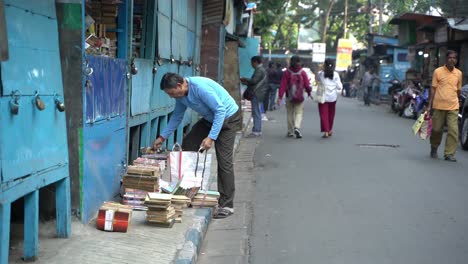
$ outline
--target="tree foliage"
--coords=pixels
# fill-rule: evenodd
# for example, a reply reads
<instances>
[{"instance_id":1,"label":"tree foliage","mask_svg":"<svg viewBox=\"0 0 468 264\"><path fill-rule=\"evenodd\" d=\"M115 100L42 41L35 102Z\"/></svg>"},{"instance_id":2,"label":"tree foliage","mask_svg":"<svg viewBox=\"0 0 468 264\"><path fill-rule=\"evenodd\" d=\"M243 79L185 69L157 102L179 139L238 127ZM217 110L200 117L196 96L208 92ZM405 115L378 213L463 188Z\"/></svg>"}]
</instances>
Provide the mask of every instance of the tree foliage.
<instances>
[{"instance_id":1,"label":"tree foliage","mask_svg":"<svg viewBox=\"0 0 468 264\"><path fill-rule=\"evenodd\" d=\"M259 6L259 13L254 17L256 33L262 36L262 44L263 48L284 49L295 49L297 45L298 34L300 26L315 29L321 38L315 41L322 41L327 43L327 49L332 50L336 49L337 40L343 37L345 0L262 0ZM348 32L354 36L359 41L365 43L366 35L370 30L369 26L371 17L378 19L379 5L380 0L348 0L348 17L347 22ZM390 18L407 12L427 13L433 0L383 0L383 6L382 13ZM468 0L434 0L436 9L440 10L444 16L468 16ZM386 22L383 26L383 33L392 35L393 27ZM374 22L372 32L378 32ZM326 16L329 11L329 17Z\"/></svg>"}]
</instances>

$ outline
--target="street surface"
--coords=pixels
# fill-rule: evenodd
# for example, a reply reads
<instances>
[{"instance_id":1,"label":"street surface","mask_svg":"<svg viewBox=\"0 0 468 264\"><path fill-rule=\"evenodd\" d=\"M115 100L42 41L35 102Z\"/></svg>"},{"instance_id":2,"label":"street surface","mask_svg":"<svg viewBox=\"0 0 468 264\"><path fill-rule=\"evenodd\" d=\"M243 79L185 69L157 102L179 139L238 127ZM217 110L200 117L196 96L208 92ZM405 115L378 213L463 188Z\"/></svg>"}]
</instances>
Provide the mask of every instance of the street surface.
<instances>
[{"instance_id":1,"label":"street surface","mask_svg":"<svg viewBox=\"0 0 468 264\"><path fill-rule=\"evenodd\" d=\"M246 263L246 258L237 255L249 254L248 262L257 264L286 263L313 263L382 264L409 263L413 264L468 263L468 152L459 149L457 155L458 163L429 159L429 142L421 140L411 134L412 120L401 118L389 112L387 106L364 107L358 100L339 97L333 138L321 139L317 105L309 100L306 104L302 131L304 139L286 138L286 113L284 108L269 114L271 120L263 123L263 138L259 141L255 152L253 175L255 182L251 203L254 216L244 216L243 219L252 219L251 234L247 240L242 236L236 235L217 237L215 250L211 241L215 235L209 230L202 254L219 254L225 256L222 263ZM227 219L213 222L219 230ZM240 144L253 144L254 140L244 138ZM216 263L205 261L202 255L199 263ZM439 149L439 157L443 156L442 145ZM233 243L240 237L242 243ZM238 256L226 261L230 255ZM250 211L240 210L242 214ZM365 145L376 144L381 146Z\"/></svg>"},{"instance_id":2,"label":"street surface","mask_svg":"<svg viewBox=\"0 0 468 264\"><path fill-rule=\"evenodd\" d=\"M380 106L363 107L357 100L339 98L333 138L321 139L317 105L309 102L306 106L303 125L303 139L286 139L285 111L276 112L271 116L278 121L265 122L263 142L257 147L255 158L256 182L253 232L252 236L251 263L354 263L358 264L433 263L468 263L468 152L460 150L457 154L458 163L429 159L429 142L420 140L411 134L413 120L403 119L388 111L388 107ZM358 144L378 144L401 145L397 148L379 147L359 147ZM441 147L438 156L444 156Z\"/></svg>"}]
</instances>

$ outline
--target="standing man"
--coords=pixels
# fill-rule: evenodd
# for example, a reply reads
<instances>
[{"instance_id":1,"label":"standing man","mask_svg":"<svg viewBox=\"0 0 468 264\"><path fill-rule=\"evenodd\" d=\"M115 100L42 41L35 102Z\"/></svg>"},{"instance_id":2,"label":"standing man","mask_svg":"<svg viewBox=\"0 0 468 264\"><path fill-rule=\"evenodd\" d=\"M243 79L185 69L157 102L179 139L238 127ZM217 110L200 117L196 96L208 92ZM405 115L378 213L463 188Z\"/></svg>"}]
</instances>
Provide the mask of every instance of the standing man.
<instances>
[{"instance_id":1,"label":"standing man","mask_svg":"<svg viewBox=\"0 0 468 264\"><path fill-rule=\"evenodd\" d=\"M362 86L364 93L364 105L370 106L370 98L373 88L373 84L374 80L379 79L376 75L374 66L371 65L368 71L366 71L362 79Z\"/></svg>"},{"instance_id":2,"label":"standing man","mask_svg":"<svg viewBox=\"0 0 468 264\"><path fill-rule=\"evenodd\" d=\"M442 139L443 129L445 123L448 129L445 146L444 157L446 161L456 162L455 155L458 142L458 121L459 97L461 93L462 77L462 72L455 67L457 60L457 54L455 51L449 50L446 55L446 64L436 69L433 74L431 95L429 102L429 110L433 109L432 120L432 133L430 138L431 148L430 157L436 159L438 158L437 151Z\"/></svg>"},{"instance_id":3,"label":"standing man","mask_svg":"<svg viewBox=\"0 0 468 264\"><path fill-rule=\"evenodd\" d=\"M268 88L265 94L265 99L264 97L263 103L264 113L266 113L268 111L272 111L272 107L273 107L270 103L270 98L273 92L272 81L276 72L275 69L274 64L273 62L269 62L267 71L269 83L268 81ZM273 104L275 103L274 101Z\"/></svg>"},{"instance_id":4,"label":"standing man","mask_svg":"<svg viewBox=\"0 0 468 264\"><path fill-rule=\"evenodd\" d=\"M280 63L276 63L276 68L272 74L269 73L269 84L270 88L269 109L271 111L275 110L277 106L276 103L277 96L281 81L283 73L282 68Z\"/></svg>"},{"instance_id":5,"label":"standing man","mask_svg":"<svg viewBox=\"0 0 468 264\"><path fill-rule=\"evenodd\" d=\"M241 112L238 106L234 100L223 87L211 79L203 77L183 77L175 73L166 73L162 78L160 86L161 90L165 91L170 97L176 99L176 105L173 113L166 128L156 139L153 144L154 149L160 148L162 144L176 129L183 119L187 107L189 107L204 117L198 121L184 138L182 148L189 151L196 151L200 148L207 150L211 148L216 141L215 146L218 168L218 190L220 194L219 207L215 214L214 218L224 218L234 213L233 203L235 191L234 173L233 164L233 151L236 132L241 129Z\"/></svg>"},{"instance_id":6,"label":"standing man","mask_svg":"<svg viewBox=\"0 0 468 264\"><path fill-rule=\"evenodd\" d=\"M261 129L262 115L260 106L265 98L266 92L268 88L268 75L266 70L263 66L262 62L262 58L259 56L255 56L251 58L251 65L254 69L254 73L250 79L243 77L240 79L242 83L247 85L247 89L250 89L254 94L254 95L251 101L252 114L253 120L253 124L252 133L247 136L249 138L260 137L262 133L261 134Z\"/></svg>"}]
</instances>

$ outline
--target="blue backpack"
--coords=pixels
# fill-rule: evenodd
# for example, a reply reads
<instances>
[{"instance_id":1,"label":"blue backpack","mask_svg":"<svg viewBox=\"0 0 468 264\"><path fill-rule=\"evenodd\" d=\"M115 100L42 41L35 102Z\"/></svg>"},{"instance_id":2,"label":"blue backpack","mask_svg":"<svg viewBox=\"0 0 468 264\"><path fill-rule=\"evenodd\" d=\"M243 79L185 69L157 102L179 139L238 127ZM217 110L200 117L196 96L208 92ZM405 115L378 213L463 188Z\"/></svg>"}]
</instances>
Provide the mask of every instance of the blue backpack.
<instances>
[{"instance_id":1,"label":"blue backpack","mask_svg":"<svg viewBox=\"0 0 468 264\"><path fill-rule=\"evenodd\" d=\"M302 68L299 72L294 72L289 69L288 70L290 74L290 78L288 94L287 98L293 103L300 103L304 101L304 82L302 72L303 72Z\"/></svg>"}]
</instances>

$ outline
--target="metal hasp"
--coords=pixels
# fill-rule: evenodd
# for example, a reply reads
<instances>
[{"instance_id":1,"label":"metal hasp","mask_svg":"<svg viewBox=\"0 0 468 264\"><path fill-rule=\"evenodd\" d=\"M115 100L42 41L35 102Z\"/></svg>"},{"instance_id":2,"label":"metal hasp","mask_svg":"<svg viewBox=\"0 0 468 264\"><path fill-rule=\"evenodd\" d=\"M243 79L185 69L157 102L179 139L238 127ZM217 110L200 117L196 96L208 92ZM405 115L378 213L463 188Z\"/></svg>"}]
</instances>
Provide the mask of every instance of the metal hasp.
<instances>
[{"instance_id":1,"label":"metal hasp","mask_svg":"<svg viewBox=\"0 0 468 264\"><path fill-rule=\"evenodd\" d=\"M5 13L9 57L1 63L0 126L0 206L0 264L8 263L10 232L11 205L14 200L24 197L24 260L34 260L38 257L39 229L39 190L43 187L53 184L56 190L55 198L57 230L59 239L69 237L71 229L70 198L70 185L68 165L68 152L65 113L61 112L62 106L57 101L57 94L63 94L61 67L58 39L58 27L54 0L33 1L19 0L0 1L0 32L2 27L1 10ZM5 50L1 45L0 54Z\"/></svg>"}]
</instances>

